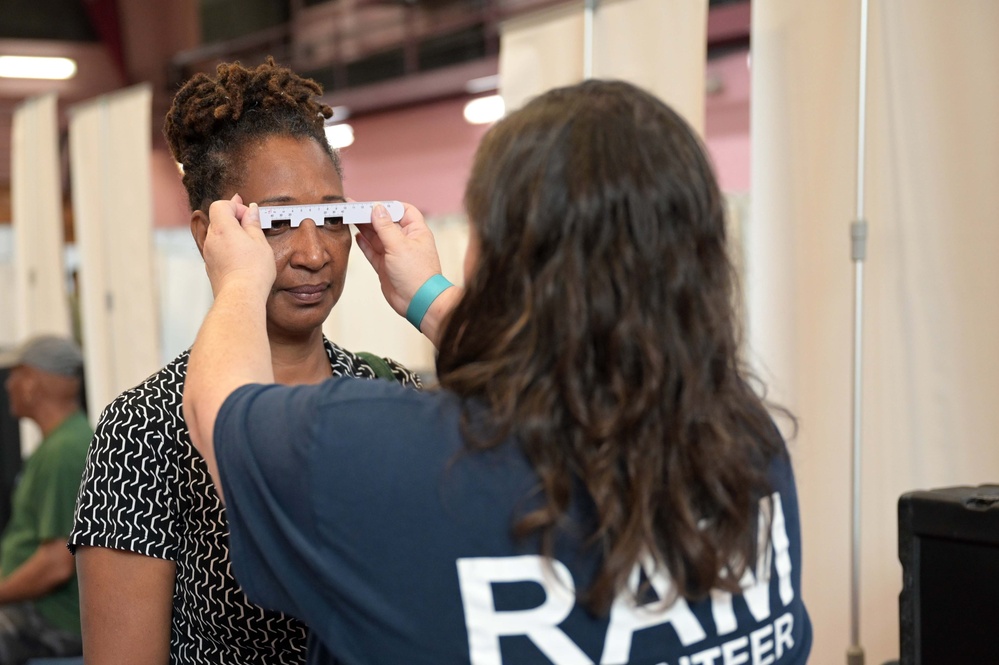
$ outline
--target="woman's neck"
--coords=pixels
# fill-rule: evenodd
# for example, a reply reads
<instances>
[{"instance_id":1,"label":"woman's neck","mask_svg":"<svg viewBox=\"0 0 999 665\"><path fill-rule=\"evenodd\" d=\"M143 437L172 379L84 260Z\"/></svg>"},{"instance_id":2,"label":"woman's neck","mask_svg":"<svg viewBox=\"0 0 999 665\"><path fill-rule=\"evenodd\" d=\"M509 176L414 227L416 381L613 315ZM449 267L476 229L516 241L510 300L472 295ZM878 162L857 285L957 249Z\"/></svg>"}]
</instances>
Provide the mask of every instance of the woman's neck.
<instances>
[{"instance_id":1,"label":"woman's neck","mask_svg":"<svg viewBox=\"0 0 999 665\"><path fill-rule=\"evenodd\" d=\"M276 340L272 338L270 344L274 376L277 383L289 385L318 383L332 376L331 365L324 345L321 330L306 338L294 340Z\"/></svg>"}]
</instances>

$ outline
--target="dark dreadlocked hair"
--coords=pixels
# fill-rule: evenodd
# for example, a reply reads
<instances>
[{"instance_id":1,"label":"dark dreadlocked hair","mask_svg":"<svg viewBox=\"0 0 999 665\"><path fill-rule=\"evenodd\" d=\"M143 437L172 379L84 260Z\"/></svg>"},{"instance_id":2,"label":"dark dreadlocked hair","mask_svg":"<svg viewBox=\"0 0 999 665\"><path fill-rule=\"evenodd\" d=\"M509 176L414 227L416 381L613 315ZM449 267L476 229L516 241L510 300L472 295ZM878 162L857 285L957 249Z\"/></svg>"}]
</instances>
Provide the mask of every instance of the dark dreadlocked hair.
<instances>
[{"instance_id":1,"label":"dark dreadlocked hair","mask_svg":"<svg viewBox=\"0 0 999 665\"><path fill-rule=\"evenodd\" d=\"M312 139L324 148L333 162L338 174L342 174L339 156L329 145L324 133L324 120L332 116L332 107L320 102L322 87L315 81L299 76L287 68L277 65L271 56L265 62L250 70L236 62L219 64L214 78L202 73L196 74L178 90L164 122L164 134L175 160L183 166L183 180L192 210L207 210L208 205L221 197L225 186L241 176L240 152L248 145L249 139L278 135Z\"/></svg>"}]
</instances>

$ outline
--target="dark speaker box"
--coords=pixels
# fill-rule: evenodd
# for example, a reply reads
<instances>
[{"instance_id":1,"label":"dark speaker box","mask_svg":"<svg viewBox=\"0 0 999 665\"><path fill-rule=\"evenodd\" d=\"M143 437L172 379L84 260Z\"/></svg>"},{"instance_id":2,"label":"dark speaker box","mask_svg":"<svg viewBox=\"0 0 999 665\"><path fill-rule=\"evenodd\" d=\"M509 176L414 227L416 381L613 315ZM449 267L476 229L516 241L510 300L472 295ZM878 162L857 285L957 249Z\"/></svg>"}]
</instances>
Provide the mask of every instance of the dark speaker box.
<instances>
[{"instance_id":1,"label":"dark speaker box","mask_svg":"<svg viewBox=\"0 0 999 665\"><path fill-rule=\"evenodd\" d=\"M946 665L999 663L999 485L983 485L976 487L951 487L903 494L898 501L899 539L899 557L903 570L903 587L900 597L900 665Z\"/></svg>"}]
</instances>

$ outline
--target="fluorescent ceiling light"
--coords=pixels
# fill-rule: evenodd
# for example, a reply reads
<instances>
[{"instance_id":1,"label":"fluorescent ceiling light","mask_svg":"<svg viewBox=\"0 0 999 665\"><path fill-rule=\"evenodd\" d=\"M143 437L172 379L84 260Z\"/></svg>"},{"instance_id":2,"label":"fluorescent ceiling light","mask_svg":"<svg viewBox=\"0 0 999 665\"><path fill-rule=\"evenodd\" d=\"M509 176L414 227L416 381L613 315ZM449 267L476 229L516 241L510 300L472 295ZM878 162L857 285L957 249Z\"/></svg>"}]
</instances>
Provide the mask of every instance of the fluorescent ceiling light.
<instances>
[{"instance_id":1,"label":"fluorescent ceiling light","mask_svg":"<svg viewBox=\"0 0 999 665\"><path fill-rule=\"evenodd\" d=\"M327 126L324 129L328 141L332 148L337 149L343 148L351 145L354 141L354 134L351 125L347 124L336 124Z\"/></svg>"},{"instance_id":2,"label":"fluorescent ceiling light","mask_svg":"<svg viewBox=\"0 0 999 665\"><path fill-rule=\"evenodd\" d=\"M474 124L485 124L494 122L502 118L505 113L505 104L500 94L474 99L467 103L464 108L464 116L467 122Z\"/></svg>"},{"instance_id":3,"label":"fluorescent ceiling light","mask_svg":"<svg viewBox=\"0 0 999 665\"><path fill-rule=\"evenodd\" d=\"M76 62L72 59L61 57L16 56L0 56L0 77L32 79L43 79L60 80L72 78L76 73L77 69Z\"/></svg>"}]
</instances>

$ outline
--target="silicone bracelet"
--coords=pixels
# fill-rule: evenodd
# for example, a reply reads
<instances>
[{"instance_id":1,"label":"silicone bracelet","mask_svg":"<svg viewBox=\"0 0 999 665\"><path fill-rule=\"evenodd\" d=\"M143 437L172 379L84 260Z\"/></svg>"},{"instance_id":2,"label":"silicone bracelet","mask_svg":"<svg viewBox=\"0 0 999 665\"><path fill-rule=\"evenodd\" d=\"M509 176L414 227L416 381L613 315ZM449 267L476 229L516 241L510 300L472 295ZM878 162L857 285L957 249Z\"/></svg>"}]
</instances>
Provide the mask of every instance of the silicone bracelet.
<instances>
[{"instance_id":1,"label":"silicone bracelet","mask_svg":"<svg viewBox=\"0 0 999 665\"><path fill-rule=\"evenodd\" d=\"M406 315L407 320L419 330L423 319L432 304L440 294L453 284L440 274L434 274L417 290L407 308Z\"/></svg>"}]
</instances>

